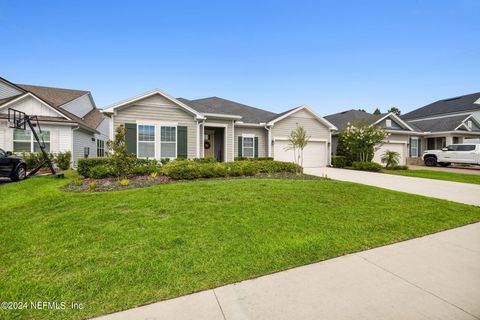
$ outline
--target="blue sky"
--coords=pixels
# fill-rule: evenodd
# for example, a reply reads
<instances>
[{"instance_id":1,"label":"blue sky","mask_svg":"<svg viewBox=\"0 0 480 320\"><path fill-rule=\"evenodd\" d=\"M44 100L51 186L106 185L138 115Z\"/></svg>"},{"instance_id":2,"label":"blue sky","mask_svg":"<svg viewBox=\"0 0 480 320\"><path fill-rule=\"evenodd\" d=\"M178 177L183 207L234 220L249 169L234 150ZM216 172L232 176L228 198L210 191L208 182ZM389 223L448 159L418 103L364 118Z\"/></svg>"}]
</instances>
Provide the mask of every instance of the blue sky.
<instances>
[{"instance_id":1,"label":"blue sky","mask_svg":"<svg viewBox=\"0 0 480 320\"><path fill-rule=\"evenodd\" d=\"M383 111L394 105L405 112L439 99L480 91L480 0L442 1L157 1L4 1L0 1L0 75L13 82L91 90L98 106L102 107L157 87L176 97L199 98L214 95L279 112L306 103L323 115L354 108L363 108L370 112L378 106Z\"/></svg>"}]
</instances>

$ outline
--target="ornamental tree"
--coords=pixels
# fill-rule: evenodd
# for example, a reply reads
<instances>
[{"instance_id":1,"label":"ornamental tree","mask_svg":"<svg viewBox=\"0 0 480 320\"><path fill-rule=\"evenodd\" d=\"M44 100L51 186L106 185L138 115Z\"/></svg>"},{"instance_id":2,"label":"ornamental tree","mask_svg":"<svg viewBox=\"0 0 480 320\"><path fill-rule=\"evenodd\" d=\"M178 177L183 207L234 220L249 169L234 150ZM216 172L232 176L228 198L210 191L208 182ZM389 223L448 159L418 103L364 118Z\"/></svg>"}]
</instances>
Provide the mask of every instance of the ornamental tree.
<instances>
[{"instance_id":1,"label":"ornamental tree","mask_svg":"<svg viewBox=\"0 0 480 320\"><path fill-rule=\"evenodd\" d=\"M355 161L369 162L372 161L375 149L380 147L389 134L381 127L369 125L357 126L348 124L346 128L340 133L339 140L342 144L341 149L345 156Z\"/></svg>"},{"instance_id":2,"label":"ornamental tree","mask_svg":"<svg viewBox=\"0 0 480 320\"><path fill-rule=\"evenodd\" d=\"M289 144L285 150L293 150L294 156L294 162L299 165L303 167L303 150L307 145L310 139L310 136L308 136L306 130L301 126L297 125L296 129L292 130L289 137Z\"/></svg>"}]
</instances>

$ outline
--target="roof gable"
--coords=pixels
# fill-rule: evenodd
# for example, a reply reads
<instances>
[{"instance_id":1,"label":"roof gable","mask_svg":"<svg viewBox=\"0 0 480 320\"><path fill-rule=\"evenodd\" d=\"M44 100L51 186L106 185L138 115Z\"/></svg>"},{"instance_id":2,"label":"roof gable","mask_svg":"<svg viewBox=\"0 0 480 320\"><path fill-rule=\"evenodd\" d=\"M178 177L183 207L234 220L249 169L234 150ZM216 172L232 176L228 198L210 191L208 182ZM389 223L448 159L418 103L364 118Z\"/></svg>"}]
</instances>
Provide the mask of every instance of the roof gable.
<instances>
[{"instance_id":1,"label":"roof gable","mask_svg":"<svg viewBox=\"0 0 480 320\"><path fill-rule=\"evenodd\" d=\"M131 106L134 103L144 99L152 97L158 95L170 101L184 109L186 111L197 117L197 119L204 119L204 116L199 112L194 109L183 102L179 100L174 98L163 92L158 89L155 89L150 91L122 101L116 103L106 107L102 112L107 113L113 113L117 110L123 108Z\"/></svg>"},{"instance_id":2,"label":"roof gable","mask_svg":"<svg viewBox=\"0 0 480 320\"><path fill-rule=\"evenodd\" d=\"M290 116L292 116L296 113L304 110L305 111L313 115L318 121L326 126L331 130L337 130L337 127L324 118L319 115L312 110L306 105L302 105L302 106L295 108L280 114L276 117L268 122L267 125L273 125L277 122Z\"/></svg>"},{"instance_id":3,"label":"roof gable","mask_svg":"<svg viewBox=\"0 0 480 320\"><path fill-rule=\"evenodd\" d=\"M417 109L406 114L402 116L402 119L407 120L419 119L438 115L458 113L458 112L476 110L480 110L480 104L477 102L480 101L480 92L476 93L471 94L445 99L436 101L423 107Z\"/></svg>"}]
</instances>

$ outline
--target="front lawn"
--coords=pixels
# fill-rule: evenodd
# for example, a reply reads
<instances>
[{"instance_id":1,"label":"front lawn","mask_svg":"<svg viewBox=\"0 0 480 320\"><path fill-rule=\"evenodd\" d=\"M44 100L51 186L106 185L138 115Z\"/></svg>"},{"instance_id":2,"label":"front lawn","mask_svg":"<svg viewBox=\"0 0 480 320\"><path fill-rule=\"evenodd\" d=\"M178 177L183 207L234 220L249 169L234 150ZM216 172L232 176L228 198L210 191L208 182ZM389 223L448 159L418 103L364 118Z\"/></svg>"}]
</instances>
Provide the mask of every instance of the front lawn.
<instances>
[{"instance_id":1,"label":"front lawn","mask_svg":"<svg viewBox=\"0 0 480 320\"><path fill-rule=\"evenodd\" d=\"M74 193L59 191L73 177L71 172L66 179L34 178L18 183L0 185L0 301L66 302L66 310L0 310L0 319L82 319L121 310L298 266L479 221L480 208L356 184L329 180L238 179L188 182L106 193ZM70 303L82 304L82 310L70 310Z\"/></svg>"},{"instance_id":2,"label":"front lawn","mask_svg":"<svg viewBox=\"0 0 480 320\"><path fill-rule=\"evenodd\" d=\"M430 170L383 170L384 173L399 175L424 178L449 181L466 183L475 184L480 184L480 175L466 174L460 173L446 172Z\"/></svg>"}]
</instances>

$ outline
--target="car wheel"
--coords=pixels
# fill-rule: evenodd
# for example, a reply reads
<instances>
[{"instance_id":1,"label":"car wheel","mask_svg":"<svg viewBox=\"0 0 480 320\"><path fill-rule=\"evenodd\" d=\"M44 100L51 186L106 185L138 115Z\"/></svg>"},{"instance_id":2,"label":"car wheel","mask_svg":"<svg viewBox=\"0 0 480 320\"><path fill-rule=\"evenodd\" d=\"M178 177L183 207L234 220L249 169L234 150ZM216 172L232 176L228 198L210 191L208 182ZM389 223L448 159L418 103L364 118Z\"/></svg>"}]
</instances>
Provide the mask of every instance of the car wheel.
<instances>
[{"instance_id":1,"label":"car wheel","mask_svg":"<svg viewBox=\"0 0 480 320\"><path fill-rule=\"evenodd\" d=\"M429 157L425 159L424 162L426 166L430 166L432 167L437 165L437 161L436 158L432 157Z\"/></svg>"},{"instance_id":2,"label":"car wheel","mask_svg":"<svg viewBox=\"0 0 480 320\"><path fill-rule=\"evenodd\" d=\"M439 165L443 167L447 167L451 165L451 163L440 162Z\"/></svg>"},{"instance_id":3,"label":"car wheel","mask_svg":"<svg viewBox=\"0 0 480 320\"><path fill-rule=\"evenodd\" d=\"M26 177L26 167L23 165L19 165L16 170L13 174L12 177L12 181L20 181L25 179Z\"/></svg>"}]
</instances>

